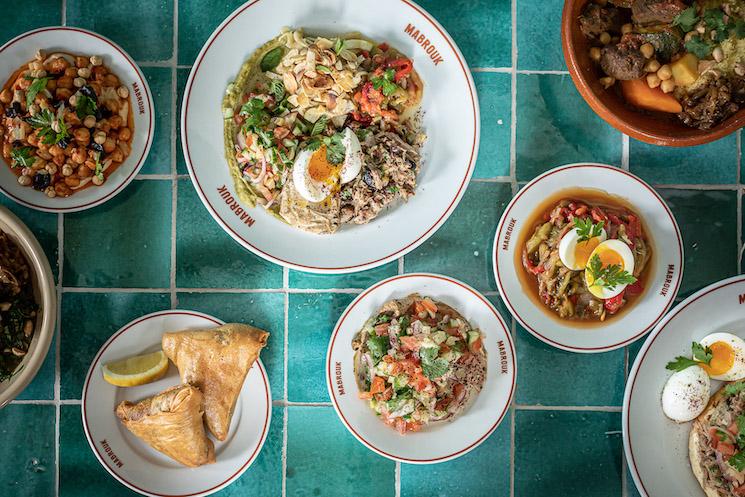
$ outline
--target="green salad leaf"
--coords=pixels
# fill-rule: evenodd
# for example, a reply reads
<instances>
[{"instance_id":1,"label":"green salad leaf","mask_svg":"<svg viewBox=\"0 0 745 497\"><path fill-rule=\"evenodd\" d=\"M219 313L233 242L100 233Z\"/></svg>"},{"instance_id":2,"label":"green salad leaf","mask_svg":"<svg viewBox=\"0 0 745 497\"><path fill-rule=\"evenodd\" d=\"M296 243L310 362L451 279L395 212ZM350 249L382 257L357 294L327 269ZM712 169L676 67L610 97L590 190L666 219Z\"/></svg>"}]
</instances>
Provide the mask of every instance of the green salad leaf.
<instances>
[{"instance_id":1,"label":"green salad leaf","mask_svg":"<svg viewBox=\"0 0 745 497\"><path fill-rule=\"evenodd\" d=\"M371 78L371 82L376 90L381 90L384 96L390 96L400 87L394 82L395 72L393 69L389 68L380 76L375 77Z\"/></svg>"},{"instance_id":2,"label":"green salad leaf","mask_svg":"<svg viewBox=\"0 0 745 497\"><path fill-rule=\"evenodd\" d=\"M279 64L283 56L283 51L282 47L276 47L265 54L260 63L260 69L264 72L270 71L276 68Z\"/></svg>"},{"instance_id":3,"label":"green salad leaf","mask_svg":"<svg viewBox=\"0 0 745 497\"><path fill-rule=\"evenodd\" d=\"M420 348L419 352L423 374L430 379L438 378L444 375L448 371L449 363L444 359L438 357L439 353L439 347L426 347Z\"/></svg>"},{"instance_id":4,"label":"green salad leaf","mask_svg":"<svg viewBox=\"0 0 745 497\"><path fill-rule=\"evenodd\" d=\"M685 33L692 31L695 27L699 20L696 7L695 5L684 10L675 17L672 24L674 26L679 26Z\"/></svg>"},{"instance_id":5,"label":"green salad leaf","mask_svg":"<svg viewBox=\"0 0 745 497\"><path fill-rule=\"evenodd\" d=\"M33 154L33 147L21 147L19 148L12 148L10 154L12 161L11 166L15 168L16 167L30 167L36 160Z\"/></svg>"},{"instance_id":6,"label":"green salad leaf","mask_svg":"<svg viewBox=\"0 0 745 497\"><path fill-rule=\"evenodd\" d=\"M377 364L388 351L389 344L389 340L387 336L370 335L367 340L366 345L372 356L374 365Z\"/></svg>"},{"instance_id":7,"label":"green salad leaf","mask_svg":"<svg viewBox=\"0 0 745 497\"><path fill-rule=\"evenodd\" d=\"M47 77L35 79L29 87L27 91L26 97L26 101L27 107L30 107L33 103L36 96L39 92L45 89L48 81L53 78Z\"/></svg>"}]
</instances>

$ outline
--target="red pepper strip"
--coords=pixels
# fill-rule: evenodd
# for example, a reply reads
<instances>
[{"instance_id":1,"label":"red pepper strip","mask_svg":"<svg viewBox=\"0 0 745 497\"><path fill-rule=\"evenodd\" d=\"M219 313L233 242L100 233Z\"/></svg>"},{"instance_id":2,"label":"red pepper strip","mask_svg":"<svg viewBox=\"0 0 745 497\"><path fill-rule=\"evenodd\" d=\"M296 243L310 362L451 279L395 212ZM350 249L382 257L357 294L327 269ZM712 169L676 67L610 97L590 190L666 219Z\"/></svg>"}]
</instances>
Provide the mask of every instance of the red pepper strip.
<instances>
[{"instance_id":1,"label":"red pepper strip","mask_svg":"<svg viewBox=\"0 0 745 497\"><path fill-rule=\"evenodd\" d=\"M628 226L627 224L629 235L632 239L641 237L641 227L639 221L637 217L633 215L628 215Z\"/></svg>"},{"instance_id":2,"label":"red pepper strip","mask_svg":"<svg viewBox=\"0 0 745 497\"><path fill-rule=\"evenodd\" d=\"M615 224L620 226L621 224L625 224L619 217L613 214L608 214L607 216L610 221Z\"/></svg>"},{"instance_id":3,"label":"red pepper strip","mask_svg":"<svg viewBox=\"0 0 745 497\"><path fill-rule=\"evenodd\" d=\"M528 256L526 249L524 247L522 254L522 263L526 270L535 275L542 273L546 270L543 266L537 266L533 264Z\"/></svg>"},{"instance_id":4,"label":"red pepper strip","mask_svg":"<svg viewBox=\"0 0 745 497\"><path fill-rule=\"evenodd\" d=\"M400 58L388 62L387 66L396 70L394 77L394 81L397 82L411 73L413 69L413 64L411 60L404 58Z\"/></svg>"},{"instance_id":5,"label":"red pepper strip","mask_svg":"<svg viewBox=\"0 0 745 497\"><path fill-rule=\"evenodd\" d=\"M622 306L624 302L623 299L625 293L625 289L623 291L614 297L604 300L604 306L610 314L615 314Z\"/></svg>"},{"instance_id":6,"label":"red pepper strip","mask_svg":"<svg viewBox=\"0 0 745 497\"><path fill-rule=\"evenodd\" d=\"M591 215L594 221L597 222L603 221L607 224L608 220L608 216L605 214L603 210L598 207L593 207L591 211Z\"/></svg>"},{"instance_id":7,"label":"red pepper strip","mask_svg":"<svg viewBox=\"0 0 745 497\"><path fill-rule=\"evenodd\" d=\"M378 45L378 47L379 49L384 52L389 50L390 46L386 43L382 43Z\"/></svg>"},{"instance_id":8,"label":"red pepper strip","mask_svg":"<svg viewBox=\"0 0 745 497\"><path fill-rule=\"evenodd\" d=\"M637 280L636 282L626 287L626 292L631 295L638 295L642 293L644 289L643 285L642 285L641 281Z\"/></svg>"}]
</instances>

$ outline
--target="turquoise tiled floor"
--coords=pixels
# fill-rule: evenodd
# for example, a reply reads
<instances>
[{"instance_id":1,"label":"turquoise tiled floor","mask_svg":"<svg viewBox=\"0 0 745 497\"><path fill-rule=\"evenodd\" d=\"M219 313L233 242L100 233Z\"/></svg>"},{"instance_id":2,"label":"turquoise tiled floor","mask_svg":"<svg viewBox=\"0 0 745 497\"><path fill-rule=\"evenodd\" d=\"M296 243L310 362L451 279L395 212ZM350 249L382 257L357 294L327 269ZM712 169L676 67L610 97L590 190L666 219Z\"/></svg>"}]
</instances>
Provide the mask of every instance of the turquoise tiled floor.
<instances>
[{"instance_id":1,"label":"turquoise tiled floor","mask_svg":"<svg viewBox=\"0 0 745 497\"><path fill-rule=\"evenodd\" d=\"M518 386L514 406L497 431L482 446L458 460L430 467L395 464L370 452L346 432L329 403L321 368L330 331L341 310L366 286L401 271L439 271L462 279L486 293L501 309L488 256L496 223L506 203L521 184L557 164L583 160L603 161L633 171L658 187L681 224L686 250L686 271L680 298L705 285L738 272L737 250L741 246L743 178L739 134L697 149L666 150L629 140L597 118L578 94L565 70L558 37L561 0L425 0L421 2L451 33L471 65L480 96L482 127L481 147L473 181L454 215L429 241L399 261L359 274L327 277L280 269L244 251L217 227L199 201L187 176L178 136L179 105L191 63L211 31L241 0L32 0L4 0L0 43L33 27L63 23L97 30L121 44L142 66L154 95L159 127L148 161L136 181L115 199L92 211L62 216L31 211L0 198L34 230L62 281L61 326L39 375L18 399L0 413L0 496L71 497L134 495L105 472L89 450L80 421L81 384L93 355L112 332L136 316L173 306L201 310L228 320L246 321L272 331L273 337L262 358L270 375L274 404L271 432L260 456L247 473L218 496L441 497L637 496L622 460L620 408L625 378L640 344L601 355L575 355L547 347L512 322L519 359ZM539 20L533 15L537 4L548 13Z\"/></svg>"}]
</instances>

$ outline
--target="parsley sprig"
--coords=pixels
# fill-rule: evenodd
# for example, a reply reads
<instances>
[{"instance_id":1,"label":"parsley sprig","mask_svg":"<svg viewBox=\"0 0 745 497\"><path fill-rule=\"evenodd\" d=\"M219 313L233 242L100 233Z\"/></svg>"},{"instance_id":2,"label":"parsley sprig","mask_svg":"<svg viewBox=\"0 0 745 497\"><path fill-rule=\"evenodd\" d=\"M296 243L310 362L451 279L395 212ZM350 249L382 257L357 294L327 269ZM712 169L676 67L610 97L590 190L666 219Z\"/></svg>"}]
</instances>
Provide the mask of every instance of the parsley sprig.
<instances>
[{"instance_id":1,"label":"parsley sprig","mask_svg":"<svg viewBox=\"0 0 745 497\"><path fill-rule=\"evenodd\" d=\"M400 87L394 82L395 72L392 68L388 68L381 76L371 78L371 82L376 90L381 90L384 96L390 96Z\"/></svg>"},{"instance_id":2,"label":"parsley sprig","mask_svg":"<svg viewBox=\"0 0 745 497\"><path fill-rule=\"evenodd\" d=\"M34 163L36 159L33 153L33 147L21 147L19 148L13 148L10 153L12 161L11 166L15 168L16 167L30 167Z\"/></svg>"},{"instance_id":3,"label":"parsley sprig","mask_svg":"<svg viewBox=\"0 0 745 497\"><path fill-rule=\"evenodd\" d=\"M616 286L632 284L638 280L634 276L626 271L618 264L603 265L598 254L591 256L587 270L592 278L593 282L591 286L597 286L606 288L612 292Z\"/></svg>"},{"instance_id":4,"label":"parsley sprig","mask_svg":"<svg viewBox=\"0 0 745 497\"><path fill-rule=\"evenodd\" d=\"M48 109L44 109L35 115L28 118L27 122L33 127L40 130L38 135L44 144L51 145L59 143L60 141L69 136L67 127L62 119L57 120L52 112ZM54 126L56 121L59 131L55 131Z\"/></svg>"},{"instance_id":5,"label":"parsley sprig","mask_svg":"<svg viewBox=\"0 0 745 497\"><path fill-rule=\"evenodd\" d=\"M305 148L312 151L318 150L322 144L326 146L327 159L330 164L339 164L345 160L346 149L343 143L343 135L340 133L336 133L331 136L317 136L308 141Z\"/></svg>"},{"instance_id":6,"label":"parsley sprig","mask_svg":"<svg viewBox=\"0 0 745 497\"><path fill-rule=\"evenodd\" d=\"M581 219L575 216L574 223L578 236L578 241L581 242L590 240L590 239L601 235L604 224L604 220L594 224L591 218Z\"/></svg>"},{"instance_id":7,"label":"parsley sprig","mask_svg":"<svg viewBox=\"0 0 745 497\"><path fill-rule=\"evenodd\" d=\"M684 10L677 15L674 19L672 25L675 26L679 26L685 33L692 31L695 27L699 20L696 7L695 5Z\"/></svg>"},{"instance_id":8,"label":"parsley sprig","mask_svg":"<svg viewBox=\"0 0 745 497\"><path fill-rule=\"evenodd\" d=\"M427 347L423 348L420 348L419 353L423 373L430 379L434 379L440 377L446 373L448 369L448 362L444 359L438 357L439 353L439 347Z\"/></svg>"},{"instance_id":9,"label":"parsley sprig","mask_svg":"<svg viewBox=\"0 0 745 497\"><path fill-rule=\"evenodd\" d=\"M77 96L76 107L76 111L78 118L83 119L89 115L95 115L97 110L97 103L91 98L81 93Z\"/></svg>"},{"instance_id":10,"label":"parsley sprig","mask_svg":"<svg viewBox=\"0 0 745 497\"><path fill-rule=\"evenodd\" d=\"M739 382L734 382L726 385L724 389L725 395L730 396L735 395L739 393L745 389L745 381L737 381Z\"/></svg>"},{"instance_id":11,"label":"parsley sprig","mask_svg":"<svg viewBox=\"0 0 745 497\"><path fill-rule=\"evenodd\" d=\"M48 81L53 78L47 77L42 78L38 78L33 80L27 91L26 96L26 102L28 108L33 104L35 98L39 92L45 89Z\"/></svg>"},{"instance_id":12,"label":"parsley sprig","mask_svg":"<svg viewBox=\"0 0 745 497\"><path fill-rule=\"evenodd\" d=\"M706 365L710 365L713 355L712 349L707 346L705 347L699 343L695 342L692 342L692 359L684 356L677 356L674 361L667 362L666 369L678 372L686 369L692 366L697 366L702 364Z\"/></svg>"}]
</instances>

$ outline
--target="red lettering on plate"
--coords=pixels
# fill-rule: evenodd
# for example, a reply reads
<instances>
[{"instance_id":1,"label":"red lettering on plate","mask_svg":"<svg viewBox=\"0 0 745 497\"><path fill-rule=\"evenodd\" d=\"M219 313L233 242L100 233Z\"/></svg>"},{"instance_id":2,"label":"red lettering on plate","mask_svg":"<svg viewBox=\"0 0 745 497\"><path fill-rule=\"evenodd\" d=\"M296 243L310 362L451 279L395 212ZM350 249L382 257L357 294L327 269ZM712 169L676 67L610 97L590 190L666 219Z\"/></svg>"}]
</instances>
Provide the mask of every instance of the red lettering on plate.
<instances>
[{"instance_id":1,"label":"red lettering on plate","mask_svg":"<svg viewBox=\"0 0 745 497\"><path fill-rule=\"evenodd\" d=\"M341 371L341 362L335 362L335 381L339 396L345 395L345 391L342 378Z\"/></svg>"},{"instance_id":2,"label":"red lettering on plate","mask_svg":"<svg viewBox=\"0 0 745 497\"><path fill-rule=\"evenodd\" d=\"M745 302L745 294L740 294L739 297L739 304L744 304Z\"/></svg>"},{"instance_id":3,"label":"red lettering on plate","mask_svg":"<svg viewBox=\"0 0 745 497\"><path fill-rule=\"evenodd\" d=\"M124 464L115 454L106 439L99 441L105 452L109 458L117 467L121 468Z\"/></svg>"},{"instance_id":4,"label":"red lettering on plate","mask_svg":"<svg viewBox=\"0 0 745 497\"><path fill-rule=\"evenodd\" d=\"M429 40L425 34L420 32L414 25L408 23L404 31L420 45L421 45L425 52L433 62L435 66L439 65L444 60L434 44Z\"/></svg>"},{"instance_id":5,"label":"red lettering on plate","mask_svg":"<svg viewBox=\"0 0 745 497\"><path fill-rule=\"evenodd\" d=\"M504 240L502 244L502 250L507 251L508 249L512 233L516 224L516 219L511 218L508 224L505 234Z\"/></svg>"},{"instance_id":6,"label":"red lettering on plate","mask_svg":"<svg viewBox=\"0 0 745 497\"><path fill-rule=\"evenodd\" d=\"M225 202L233 212L243 223L249 227L252 227L255 221L240 205L230 192L226 184L216 188L219 195Z\"/></svg>"},{"instance_id":7,"label":"red lettering on plate","mask_svg":"<svg viewBox=\"0 0 745 497\"><path fill-rule=\"evenodd\" d=\"M668 267L663 286L660 292L660 296L666 296L670 288L674 273L675 267L672 263Z\"/></svg>"},{"instance_id":8,"label":"red lettering on plate","mask_svg":"<svg viewBox=\"0 0 745 497\"><path fill-rule=\"evenodd\" d=\"M138 84L136 82L132 83L133 92L136 98L137 103L138 111L141 115L145 113L145 108L141 90Z\"/></svg>"},{"instance_id":9,"label":"red lettering on plate","mask_svg":"<svg viewBox=\"0 0 745 497\"><path fill-rule=\"evenodd\" d=\"M508 374L508 364L506 348L504 342L501 340L497 343L499 352L500 360L501 374Z\"/></svg>"}]
</instances>

